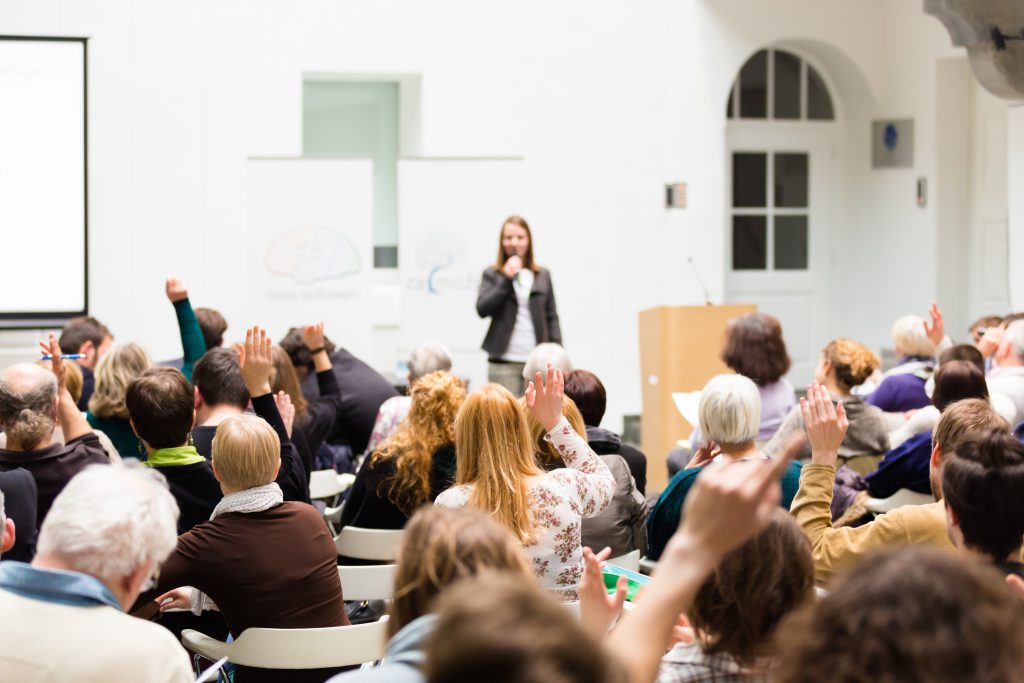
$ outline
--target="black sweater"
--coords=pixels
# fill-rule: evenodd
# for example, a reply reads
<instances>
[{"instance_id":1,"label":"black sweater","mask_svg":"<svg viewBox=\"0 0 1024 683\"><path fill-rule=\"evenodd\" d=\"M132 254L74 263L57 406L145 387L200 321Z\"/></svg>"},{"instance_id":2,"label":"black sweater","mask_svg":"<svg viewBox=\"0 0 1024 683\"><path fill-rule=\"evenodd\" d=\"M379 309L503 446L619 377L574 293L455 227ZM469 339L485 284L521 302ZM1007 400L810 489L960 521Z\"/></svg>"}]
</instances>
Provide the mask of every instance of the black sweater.
<instances>
[{"instance_id":1,"label":"black sweater","mask_svg":"<svg viewBox=\"0 0 1024 683\"><path fill-rule=\"evenodd\" d=\"M364 463L357 474L343 509L340 521L341 526L351 526L376 529L402 529L410 517L387 498L386 490L377 491L380 484L395 474L394 459L387 459L375 464L371 463L372 455ZM433 455L433 461L430 477L430 502L453 484L456 466L456 456L454 444L446 444L439 447Z\"/></svg>"},{"instance_id":2,"label":"black sweater","mask_svg":"<svg viewBox=\"0 0 1024 683\"><path fill-rule=\"evenodd\" d=\"M305 414L297 419L292 432L292 440L307 471L310 472L314 469L316 453L334 429L342 410L342 394L333 370L327 370L316 374L319 396L309 400Z\"/></svg>"},{"instance_id":3,"label":"black sweater","mask_svg":"<svg viewBox=\"0 0 1024 683\"><path fill-rule=\"evenodd\" d=\"M179 465L154 468L166 477L171 492L178 504L180 511L178 523L178 533L182 534L190 530L196 525L209 520L213 510L222 497L220 486L213 474L209 460L188 465Z\"/></svg>"}]
</instances>

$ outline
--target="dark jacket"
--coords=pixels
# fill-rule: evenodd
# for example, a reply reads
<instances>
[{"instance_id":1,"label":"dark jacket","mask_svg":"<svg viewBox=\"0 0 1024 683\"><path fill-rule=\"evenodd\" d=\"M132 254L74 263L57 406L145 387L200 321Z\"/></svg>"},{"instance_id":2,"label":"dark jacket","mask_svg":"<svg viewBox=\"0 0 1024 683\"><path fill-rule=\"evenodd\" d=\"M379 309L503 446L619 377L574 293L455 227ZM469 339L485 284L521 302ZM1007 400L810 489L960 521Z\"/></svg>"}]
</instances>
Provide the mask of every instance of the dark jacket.
<instances>
[{"instance_id":1,"label":"dark jacket","mask_svg":"<svg viewBox=\"0 0 1024 683\"><path fill-rule=\"evenodd\" d=\"M399 395L398 391L379 373L367 364L344 349L339 349L331 355L332 369L341 393L333 428L326 436L327 443L349 445L357 456L366 449L381 404L389 398ZM315 374L311 373L302 381L301 390L305 398L312 403L324 394Z\"/></svg>"},{"instance_id":2,"label":"dark jacket","mask_svg":"<svg viewBox=\"0 0 1024 683\"><path fill-rule=\"evenodd\" d=\"M499 359L505 354L512 336L518 310L518 305L512 280L491 266L483 271L476 307L477 313L481 318L490 317L491 323L481 346L491 359ZM562 340L554 293L549 271L541 267L535 274L528 301L537 344L551 342L561 344Z\"/></svg>"},{"instance_id":3,"label":"dark jacket","mask_svg":"<svg viewBox=\"0 0 1024 683\"><path fill-rule=\"evenodd\" d=\"M71 440L64 445L54 444L38 450L23 452L0 449L0 471L9 471L20 467L29 471L35 480L37 488L37 529L41 526L54 500L71 478L90 464L109 464L110 462L97 436L92 431Z\"/></svg>"},{"instance_id":4,"label":"dark jacket","mask_svg":"<svg viewBox=\"0 0 1024 683\"><path fill-rule=\"evenodd\" d=\"M586 426L586 434L588 443L598 455L616 454L621 456L626 462L635 481L636 487L642 495L646 495L646 478L647 460L645 455L639 450L627 444L623 443L621 437L613 432L595 426Z\"/></svg>"},{"instance_id":5,"label":"dark jacket","mask_svg":"<svg viewBox=\"0 0 1024 683\"><path fill-rule=\"evenodd\" d=\"M0 490L4 497L4 507L6 516L15 522L15 542L12 548L2 556L4 560L14 560L24 562L30 562L34 556L37 536L37 487L33 476L24 468L16 468L11 470L0 472Z\"/></svg>"},{"instance_id":6,"label":"dark jacket","mask_svg":"<svg viewBox=\"0 0 1024 683\"><path fill-rule=\"evenodd\" d=\"M179 507L178 533L183 534L199 524L209 520L214 509L223 497L220 485L214 476L209 460L187 465L177 465L153 468L166 478L169 488Z\"/></svg>"}]
</instances>

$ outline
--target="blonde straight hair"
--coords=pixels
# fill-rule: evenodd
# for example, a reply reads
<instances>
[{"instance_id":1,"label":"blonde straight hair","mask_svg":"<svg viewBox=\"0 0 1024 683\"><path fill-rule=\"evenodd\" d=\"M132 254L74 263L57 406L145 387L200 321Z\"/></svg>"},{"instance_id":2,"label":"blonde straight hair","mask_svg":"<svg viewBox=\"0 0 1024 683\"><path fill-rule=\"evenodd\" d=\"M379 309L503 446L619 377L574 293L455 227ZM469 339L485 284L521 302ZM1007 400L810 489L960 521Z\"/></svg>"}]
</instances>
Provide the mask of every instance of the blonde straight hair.
<instances>
[{"instance_id":1,"label":"blonde straight hair","mask_svg":"<svg viewBox=\"0 0 1024 683\"><path fill-rule=\"evenodd\" d=\"M473 489L469 497L469 505L484 511L510 529L518 540L526 546L536 541L536 535L529 505L529 490L526 478L542 474L534 458L534 449L524 413L517 400L507 389L495 384L488 384L468 396L457 416L455 424L455 435L457 454L457 485L472 485Z\"/></svg>"},{"instance_id":2,"label":"blonde straight hair","mask_svg":"<svg viewBox=\"0 0 1024 683\"><path fill-rule=\"evenodd\" d=\"M88 404L89 410L96 416L109 419L116 418L125 419L129 418L125 400L128 386L153 365L145 349L134 343L125 343L112 348L101 358L95 369L95 388Z\"/></svg>"}]
</instances>

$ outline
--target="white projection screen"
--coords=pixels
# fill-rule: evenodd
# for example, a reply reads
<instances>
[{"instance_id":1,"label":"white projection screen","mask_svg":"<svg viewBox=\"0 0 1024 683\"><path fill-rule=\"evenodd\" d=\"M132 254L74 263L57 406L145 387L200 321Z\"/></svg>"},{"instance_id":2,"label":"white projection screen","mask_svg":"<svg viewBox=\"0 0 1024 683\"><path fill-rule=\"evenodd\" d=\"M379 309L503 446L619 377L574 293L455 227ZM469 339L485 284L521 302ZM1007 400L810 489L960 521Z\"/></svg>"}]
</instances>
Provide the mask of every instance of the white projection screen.
<instances>
[{"instance_id":1,"label":"white projection screen","mask_svg":"<svg viewBox=\"0 0 1024 683\"><path fill-rule=\"evenodd\" d=\"M87 304L87 236L86 39L0 36L0 255L0 327L44 326L85 312Z\"/></svg>"}]
</instances>

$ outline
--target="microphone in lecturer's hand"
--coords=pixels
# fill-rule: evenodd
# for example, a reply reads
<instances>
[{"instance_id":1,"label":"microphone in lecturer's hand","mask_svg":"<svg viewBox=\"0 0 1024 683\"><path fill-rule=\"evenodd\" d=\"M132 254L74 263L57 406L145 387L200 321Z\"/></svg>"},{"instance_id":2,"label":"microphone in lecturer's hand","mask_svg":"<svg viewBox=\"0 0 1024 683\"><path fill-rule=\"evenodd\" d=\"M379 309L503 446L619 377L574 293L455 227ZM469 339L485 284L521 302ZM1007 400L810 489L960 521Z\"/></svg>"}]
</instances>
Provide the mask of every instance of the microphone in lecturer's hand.
<instances>
[{"instance_id":1,"label":"microphone in lecturer's hand","mask_svg":"<svg viewBox=\"0 0 1024 683\"><path fill-rule=\"evenodd\" d=\"M692 256L688 256L687 261L693 274L699 285L703 293L706 305L711 306L713 305L707 288L694 261Z\"/></svg>"}]
</instances>

